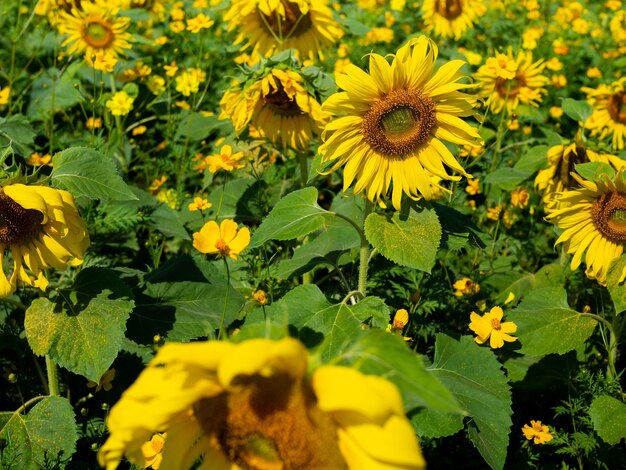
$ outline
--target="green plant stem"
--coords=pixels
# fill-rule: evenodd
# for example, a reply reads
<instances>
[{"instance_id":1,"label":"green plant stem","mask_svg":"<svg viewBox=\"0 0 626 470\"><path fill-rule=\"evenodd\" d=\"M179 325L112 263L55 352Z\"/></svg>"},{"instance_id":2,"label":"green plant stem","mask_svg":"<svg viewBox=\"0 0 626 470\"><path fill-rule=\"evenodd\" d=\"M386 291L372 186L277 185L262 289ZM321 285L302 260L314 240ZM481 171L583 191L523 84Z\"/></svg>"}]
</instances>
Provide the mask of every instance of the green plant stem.
<instances>
[{"instance_id":1,"label":"green plant stem","mask_svg":"<svg viewBox=\"0 0 626 470\"><path fill-rule=\"evenodd\" d=\"M37 396L35 397L30 399L17 409L14 413L15 414L19 414L26 410L27 408L44 399L47 396Z\"/></svg>"},{"instance_id":2,"label":"green plant stem","mask_svg":"<svg viewBox=\"0 0 626 470\"><path fill-rule=\"evenodd\" d=\"M226 311L227 306L229 297L230 287L230 273L227 260L223 258L225 269L227 281L225 297L218 333L217 340L220 340L223 331Z\"/></svg>"},{"instance_id":3,"label":"green plant stem","mask_svg":"<svg viewBox=\"0 0 626 470\"><path fill-rule=\"evenodd\" d=\"M607 328L609 336L608 341L608 345L604 344L607 348L608 359L607 376L608 378L613 379L617 378L617 374L615 366L615 362L617 357L617 343L618 339L617 332L613 324L604 318L595 314L589 313L580 313L579 315L591 318L601 323Z\"/></svg>"},{"instance_id":4,"label":"green plant stem","mask_svg":"<svg viewBox=\"0 0 626 470\"><path fill-rule=\"evenodd\" d=\"M364 236L361 239L359 258L359 267L358 290L364 298L366 295L368 268L370 249L370 244ZM366 198L363 217L365 221L372 210L372 203Z\"/></svg>"},{"instance_id":5,"label":"green plant stem","mask_svg":"<svg viewBox=\"0 0 626 470\"><path fill-rule=\"evenodd\" d=\"M307 157L305 153L299 151L298 156L299 166L300 172L301 184L303 188L306 187L308 179L308 172Z\"/></svg>"},{"instance_id":6,"label":"green plant stem","mask_svg":"<svg viewBox=\"0 0 626 470\"><path fill-rule=\"evenodd\" d=\"M55 362L51 359L49 355L45 356L48 381L48 394L51 396L59 396L58 369Z\"/></svg>"}]
</instances>

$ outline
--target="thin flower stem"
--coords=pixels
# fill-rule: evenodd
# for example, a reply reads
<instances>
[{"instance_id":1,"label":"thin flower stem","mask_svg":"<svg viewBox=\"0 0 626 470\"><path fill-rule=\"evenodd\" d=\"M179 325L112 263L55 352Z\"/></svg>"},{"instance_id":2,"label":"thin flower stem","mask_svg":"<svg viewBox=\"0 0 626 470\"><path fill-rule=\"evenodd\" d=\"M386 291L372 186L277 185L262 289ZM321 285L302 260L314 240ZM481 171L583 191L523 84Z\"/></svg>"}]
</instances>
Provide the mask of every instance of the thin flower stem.
<instances>
[{"instance_id":1,"label":"thin flower stem","mask_svg":"<svg viewBox=\"0 0 626 470\"><path fill-rule=\"evenodd\" d=\"M358 290L364 298L366 295L368 266L370 251L370 244L364 236L361 238L359 268ZM364 223L368 216L372 210L372 203L366 198L364 213Z\"/></svg>"},{"instance_id":2,"label":"thin flower stem","mask_svg":"<svg viewBox=\"0 0 626 470\"><path fill-rule=\"evenodd\" d=\"M58 369L55 362L51 359L49 355L45 356L48 381L48 394L51 396L59 396Z\"/></svg>"},{"instance_id":3,"label":"thin flower stem","mask_svg":"<svg viewBox=\"0 0 626 470\"><path fill-rule=\"evenodd\" d=\"M308 179L308 172L307 157L305 153L299 152L298 155L299 166L300 172L301 184L303 188L306 187Z\"/></svg>"},{"instance_id":4,"label":"thin flower stem","mask_svg":"<svg viewBox=\"0 0 626 470\"><path fill-rule=\"evenodd\" d=\"M230 287L230 273L227 260L223 258L225 269L227 281L225 297L224 302L223 309L220 321L220 324L218 332L217 340L220 340L223 331L226 311L228 301L229 297Z\"/></svg>"},{"instance_id":5,"label":"thin flower stem","mask_svg":"<svg viewBox=\"0 0 626 470\"><path fill-rule=\"evenodd\" d=\"M617 374L615 366L615 362L617 357L617 345L618 337L613 324L604 318L598 315L590 313L580 313L579 315L591 318L603 324L607 328L609 335L607 346L605 342L605 347L607 347L608 358L607 377L613 379L617 378Z\"/></svg>"},{"instance_id":6,"label":"thin flower stem","mask_svg":"<svg viewBox=\"0 0 626 470\"><path fill-rule=\"evenodd\" d=\"M19 414L26 410L29 407L42 400L47 397L42 395L43 396L37 396L30 399L17 409L14 413L15 414Z\"/></svg>"}]
</instances>

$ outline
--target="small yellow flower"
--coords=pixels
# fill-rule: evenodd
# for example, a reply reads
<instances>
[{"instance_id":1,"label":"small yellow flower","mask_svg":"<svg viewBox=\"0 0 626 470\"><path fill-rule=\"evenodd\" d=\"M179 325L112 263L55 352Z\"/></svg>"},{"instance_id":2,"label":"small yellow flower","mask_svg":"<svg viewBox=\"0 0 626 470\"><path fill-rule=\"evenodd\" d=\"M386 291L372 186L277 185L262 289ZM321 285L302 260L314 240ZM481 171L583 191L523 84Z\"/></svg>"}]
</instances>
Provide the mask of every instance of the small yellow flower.
<instances>
[{"instance_id":1,"label":"small yellow flower","mask_svg":"<svg viewBox=\"0 0 626 470\"><path fill-rule=\"evenodd\" d=\"M163 457L162 453L165 445L165 440L167 433L160 434L156 432L149 441L145 442L141 447L141 451L145 460L145 466L150 467L154 470L159 470Z\"/></svg>"},{"instance_id":2,"label":"small yellow flower","mask_svg":"<svg viewBox=\"0 0 626 470\"><path fill-rule=\"evenodd\" d=\"M530 195L527 189L523 188L516 188L511 194L511 205L514 207L524 208L528 205L529 201Z\"/></svg>"},{"instance_id":3,"label":"small yellow flower","mask_svg":"<svg viewBox=\"0 0 626 470\"><path fill-rule=\"evenodd\" d=\"M193 34L198 33L203 29L207 29L211 27L215 22L209 17L201 13L194 18L187 19L187 31L189 31Z\"/></svg>"},{"instance_id":4,"label":"small yellow flower","mask_svg":"<svg viewBox=\"0 0 626 470\"><path fill-rule=\"evenodd\" d=\"M156 179L152 181L148 189L150 191L153 193L157 191L167 180L167 176L163 176L159 179Z\"/></svg>"},{"instance_id":5,"label":"small yellow flower","mask_svg":"<svg viewBox=\"0 0 626 470\"><path fill-rule=\"evenodd\" d=\"M193 246L202 253L211 254L216 253L220 256L224 257L228 256L234 260L237 260L239 253L248 246L250 239L250 232L248 228L244 227L238 230L238 224L231 219L224 219L219 226L215 221L209 221L197 232L193 234Z\"/></svg>"},{"instance_id":6,"label":"small yellow flower","mask_svg":"<svg viewBox=\"0 0 626 470\"><path fill-rule=\"evenodd\" d=\"M549 431L548 426L544 425L540 421L530 420L531 425L529 426L526 424L523 426L522 431L527 440L534 440L534 444L543 444L553 439L553 437Z\"/></svg>"},{"instance_id":7,"label":"small yellow flower","mask_svg":"<svg viewBox=\"0 0 626 470\"><path fill-rule=\"evenodd\" d=\"M564 88L567 84L567 79L564 74L560 74L558 75L556 74L551 76L551 82L554 87L558 89Z\"/></svg>"},{"instance_id":8,"label":"small yellow flower","mask_svg":"<svg viewBox=\"0 0 626 470\"><path fill-rule=\"evenodd\" d=\"M93 382L95 381L90 381L87 383L87 387L92 388L96 388L95 393L103 389L106 391L110 391L112 388L112 382L116 375L116 369L112 368L107 370L100 379L99 383Z\"/></svg>"},{"instance_id":9,"label":"small yellow flower","mask_svg":"<svg viewBox=\"0 0 626 470\"><path fill-rule=\"evenodd\" d=\"M546 68L547 68L552 71L558 71L562 70L563 66L563 64L558 58L554 57L549 60L545 62Z\"/></svg>"},{"instance_id":10,"label":"small yellow flower","mask_svg":"<svg viewBox=\"0 0 626 470\"><path fill-rule=\"evenodd\" d=\"M244 163L238 163L243 157L243 152L238 152L233 154L231 145L226 144L221 149L219 154L212 155L205 158L206 163L209 165L209 172L214 173L221 169L228 171L245 167Z\"/></svg>"},{"instance_id":11,"label":"small yellow flower","mask_svg":"<svg viewBox=\"0 0 626 470\"><path fill-rule=\"evenodd\" d=\"M193 202L188 205L188 210L191 211L198 211L206 210L212 207L212 203L200 197L195 197Z\"/></svg>"},{"instance_id":12,"label":"small yellow flower","mask_svg":"<svg viewBox=\"0 0 626 470\"><path fill-rule=\"evenodd\" d=\"M398 330L402 329L408 324L409 320L409 312L405 309L398 309L395 314L393 320L393 327Z\"/></svg>"},{"instance_id":13,"label":"small yellow flower","mask_svg":"<svg viewBox=\"0 0 626 470\"><path fill-rule=\"evenodd\" d=\"M9 97L11 88L8 86L5 87L0 89L0 106L8 104L9 100Z\"/></svg>"},{"instance_id":14,"label":"small yellow flower","mask_svg":"<svg viewBox=\"0 0 626 470\"><path fill-rule=\"evenodd\" d=\"M175 89L184 96L189 96L193 93L198 92L200 84L205 80L206 76L205 72L197 68L191 68L182 72L176 77L175 82L176 82Z\"/></svg>"},{"instance_id":15,"label":"small yellow flower","mask_svg":"<svg viewBox=\"0 0 626 470\"><path fill-rule=\"evenodd\" d=\"M110 73L113 72L114 68L118 61L118 59L114 51L110 51L104 50L105 51L91 52L87 52L84 57L85 60L89 66L97 70Z\"/></svg>"},{"instance_id":16,"label":"small yellow flower","mask_svg":"<svg viewBox=\"0 0 626 470\"><path fill-rule=\"evenodd\" d=\"M101 118L97 118L89 117L85 123L85 127L89 130L94 130L92 129L100 128L102 125L102 120Z\"/></svg>"},{"instance_id":17,"label":"small yellow flower","mask_svg":"<svg viewBox=\"0 0 626 470\"><path fill-rule=\"evenodd\" d=\"M164 189L157 192L156 196L157 200L161 201L173 209L177 211L180 207L181 202L179 193L177 193L175 189L171 188L167 188L169 189Z\"/></svg>"},{"instance_id":18,"label":"small yellow flower","mask_svg":"<svg viewBox=\"0 0 626 470\"><path fill-rule=\"evenodd\" d=\"M254 291L252 295L252 298L260 304L262 305L266 305L268 301L267 295L265 291L264 291L260 289L255 291Z\"/></svg>"},{"instance_id":19,"label":"small yellow flower","mask_svg":"<svg viewBox=\"0 0 626 470\"><path fill-rule=\"evenodd\" d=\"M131 132L132 135L135 136L141 135L146 133L147 129L148 128L144 125L141 125L134 127Z\"/></svg>"},{"instance_id":20,"label":"small yellow flower","mask_svg":"<svg viewBox=\"0 0 626 470\"><path fill-rule=\"evenodd\" d=\"M517 325L512 322L501 322L503 315L502 307L496 306L482 316L472 311L470 316L471 322L469 327L476 335L475 342L479 344L483 344L489 339L491 348L496 349L502 347L505 341L510 343L518 339L508 334L517 332Z\"/></svg>"},{"instance_id":21,"label":"small yellow flower","mask_svg":"<svg viewBox=\"0 0 626 470\"><path fill-rule=\"evenodd\" d=\"M553 117L551 118L557 119L563 116L564 113L561 107L555 106L554 106L549 109L550 116Z\"/></svg>"},{"instance_id":22,"label":"small yellow flower","mask_svg":"<svg viewBox=\"0 0 626 470\"><path fill-rule=\"evenodd\" d=\"M134 98L130 97L125 91L119 91L113 95L110 99L106 101L106 106L113 116L124 116L128 114L133 108Z\"/></svg>"},{"instance_id":23,"label":"small yellow flower","mask_svg":"<svg viewBox=\"0 0 626 470\"><path fill-rule=\"evenodd\" d=\"M497 205L496 207L490 208L487 209L487 213L486 215L488 219L496 221L500 219L500 214L502 211L503 206L501 205Z\"/></svg>"},{"instance_id":24,"label":"small yellow flower","mask_svg":"<svg viewBox=\"0 0 626 470\"><path fill-rule=\"evenodd\" d=\"M491 57L486 60L486 67L488 68L492 75L498 78L502 78L507 80L511 80L515 78L516 73L518 66L517 62L514 58L502 53L496 53L496 57Z\"/></svg>"},{"instance_id":25,"label":"small yellow flower","mask_svg":"<svg viewBox=\"0 0 626 470\"><path fill-rule=\"evenodd\" d=\"M592 78L600 78L602 77L602 73L600 69L596 67L592 67L588 69L586 73L587 77Z\"/></svg>"},{"instance_id":26,"label":"small yellow flower","mask_svg":"<svg viewBox=\"0 0 626 470\"><path fill-rule=\"evenodd\" d=\"M456 281L453 285L455 291L454 295L458 297L465 295L477 294L480 290L480 285L477 283L475 283L470 279L466 277Z\"/></svg>"},{"instance_id":27,"label":"small yellow flower","mask_svg":"<svg viewBox=\"0 0 626 470\"><path fill-rule=\"evenodd\" d=\"M52 158L50 154L46 154L42 155L39 153L35 152L26 159L26 163L31 166L52 166Z\"/></svg>"},{"instance_id":28,"label":"small yellow flower","mask_svg":"<svg viewBox=\"0 0 626 470\"><path fill-rule=\"evenodd\" d=\"M185 23L182 21L171 21L169 25L172 32L176 34L181 32L186 29L185 28Z\"/></svg>"},{"instance_id":29,"label":"small yellow flower","mask_svg":"<svg viewBox=\"0 0 626 470\"><path fill-rule=\"evenodd\" d=\"M173 77L177 73L179 68L176 63L175 60L168 65L164 65L164 69L167 76L169 77Z\"/></svg>"},{"instance_id":30,"label":"small yellow flower","mask_svg":"<svg viewBox=\"0 0 626 470\"><path fill-rule=\"evenodd\" d=\"M468 184L465 189L466 193L470 195L476 195L481 193L481 191L479 185L479 179L477 178L475 179L468 180Z\"/></svg>"}]
</instances>

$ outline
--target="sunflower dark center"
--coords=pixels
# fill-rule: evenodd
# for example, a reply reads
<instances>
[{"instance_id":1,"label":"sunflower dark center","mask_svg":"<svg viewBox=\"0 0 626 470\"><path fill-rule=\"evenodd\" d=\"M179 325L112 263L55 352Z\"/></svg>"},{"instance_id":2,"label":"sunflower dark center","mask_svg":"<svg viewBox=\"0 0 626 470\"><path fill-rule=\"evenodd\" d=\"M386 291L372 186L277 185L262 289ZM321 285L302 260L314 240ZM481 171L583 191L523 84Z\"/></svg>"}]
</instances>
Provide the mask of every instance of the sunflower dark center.
<instances>
[{"instance_id":1,"label":"sunflower dark center","mask_svg":"<svg viewBox=\"0 0 626 470\"><path fill-rule=\"evenodd\" d=\"M274 113L283 116L297 116L303 114L302 110L300 109L295 100L290 98L279 83L279 88L266 96L264 97L266 102Z\"/></svg>"},{"instance_id":2,"label":"sunflower dark center","mask_svg":"<svg viewBox=\"0 0 626 470\"><path fill-rule=\"evenodd\" d=\"M418 148L432 136L431 132L436 125L436 118L435 105L431 99L417 91L402 89L392 91L375 102L363 116L362 129L364 140L378 153L385 156L403 158Z\"/></svg>"},{"instance_id":3,"label":"sunflower dark center","mask_svg":"<svg viewBox=\"0 0 626 470\"><path fill-rule=\"evenodd\" d=\"M284 374L270 377L252 376L239 376L228 391L210 399L202 399L193 406L194 413L208 439L224 453L230 461L245 469L258 470L300 469L311 470L324 468L342 470L347 468L337 444L337 431L331 417L317 408L314 393L309 384Z\"/></svg>"},{"instance_id":4,"label":"sunflower dark center","mask_svg":"<svg viewBox=\"0 0 626 470\"><path fill-rule=\"evenodd\" d=\"M520 92L520 88L526 86L526 80L523 76L519 75L511 79L505 79L501 77L497 78L496 83L496 90L502 98L507 98L505 97L513 98L517 96Z\"/></svg>"},{"instance_id":5,"label":"sunflower dark center","mask_svg":"<svg viewBox=\"0 0 626 470\"><path fill-rule=\"evenodd\" d=\"M303 14L298 5L287 0L281 0L281 4L284 9L284 16L277 11L273 11L269 16L259 10L259 14L263 23L270 34L275 35L280 41L301 36L309 30L312 26L312 21L309 13Z\"/></svg>"},{"instance_id":6,"label":"sunflower dark center","mask_svg":"<svg viewBox=\"0 0 626 470\"><path fill-rule=\"evenodd\" d=\"M575 165L587 162L589 161L585 147L577 146L575 148L569 151L565 150L557 166L556 176L562 183L565 189L571 188L573 179L570 173L575 171Z\"/></svg>"},{"instance_id":7,"label":"sunflower dark center","mask_svg":"<svg viewBox=\"0 0 626 470\"><path fill-rule=\"evenodd\" d=\"M463 10L463 4L462 0L437 0L435 4L435 9L437 13L449 20L453 20L462 14Z\"/></svg>"},{"instance_id":8,"label":"sunflower dark center","mask_svg":"<svg viewBox=\"0 0 626 470\"><path fill-rule=\"evenodd\" d=\"M43 215L40 211L32 209L25 209L8 196L0 188L0 243L7 245L25 245L35 238L41 232L42 228Z\"/></svg>"},{"instance_id":9,"label":"sunflower dark center","mask_svg":"<svg viewBox=\"0 0 626 470\"><path fill-rule=\"evenodd\" d=\"M114 42L115 36L111 26L106 20L95 18L89 19L83 29L83 34L82 34L84 41L92 47L98 49L104 49L110 46Z\"/></svg>"},{"instance_id":10,"label":"sunflower dark center","mask_svg":"<svg viewBox=\"0 0 626 470\"><path fill-rule=\"evenodd\" d=\"M591 213L593 223L600 233L607 239L617 244L622 244L626 243L626 194L618 192L611 192L603 195L592 204Z\"/></svg>"},{"instance_id":11,"label":"sunflower dark center","mask_svg":"<svg viewBox=\"0 0 626 470\"><path fill-rule=\"evenodd\" d=\"M622 124L626 124L626 92L619 92L610 96L608 100L607 107L608 112L613 121L618 122Z\"/></svg>"}]
</instances>

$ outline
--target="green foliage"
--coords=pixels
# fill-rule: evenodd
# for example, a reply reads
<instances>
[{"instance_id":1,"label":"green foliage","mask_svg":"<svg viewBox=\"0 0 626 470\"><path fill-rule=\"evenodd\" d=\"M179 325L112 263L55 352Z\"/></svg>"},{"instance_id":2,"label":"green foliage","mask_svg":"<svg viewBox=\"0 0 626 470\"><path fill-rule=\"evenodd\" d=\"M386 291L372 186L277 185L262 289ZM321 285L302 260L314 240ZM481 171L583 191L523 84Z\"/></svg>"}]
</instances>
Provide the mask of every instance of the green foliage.
<instances>
[{"instance_id":1,"label":"green foliage","mask_svg":"<svg viewBox=\"0 0 626 470\"><path fill-rule=\"evenodd\" d=\"M605 395L601 395L594 399L590 406L589 413L595 430L604 441L610 444L618 444L622 439L626 438L626 404L612 397Z\"/></svg>"},{"instance_id":2,"label":"green foliage","mask_svg":"<svg viewBox=\"0 0 626 470\"><path fill-rule=\"evenodd\" d=\"M561 105L564 112L566 114L571 118L584 124L591 115L592 115L593 109L591 105L585 101L575 100L571 98L564 98Z\"/></svg>"}]
</instances>

